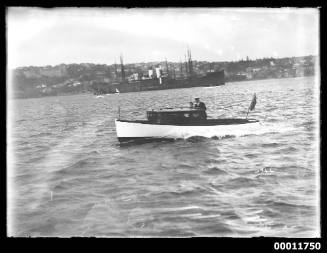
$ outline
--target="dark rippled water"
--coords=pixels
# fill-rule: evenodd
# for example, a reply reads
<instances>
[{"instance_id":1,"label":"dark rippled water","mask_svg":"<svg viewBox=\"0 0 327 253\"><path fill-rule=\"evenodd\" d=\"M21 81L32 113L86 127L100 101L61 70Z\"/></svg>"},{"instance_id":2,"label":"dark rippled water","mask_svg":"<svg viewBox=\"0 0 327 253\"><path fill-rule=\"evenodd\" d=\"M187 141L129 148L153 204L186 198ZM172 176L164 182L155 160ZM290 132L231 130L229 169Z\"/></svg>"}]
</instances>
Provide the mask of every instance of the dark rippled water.
<instances>
[{"instance_id":1,"label":"dark rippled water","mask_svg":"<svg viewBox=\"0 0 327 253\"><path fill-rule=\"evenodd\" d=\"M318 187L319 167L317 160L319 150L317 112L319 105L317 94L319 88L312 77L232 83L217 87L181 89L112 95L97 98L90 94L9 101L11 116L9 120L8 159L8 201L9 236L96 236L147 237L222 236L243 237L262 236L315 237L320 236ZM198 96L206 103L209 115L213 117L219 115L244 117L254 91L258 98L256 109L249 116L259 119L262 123L255 133L238 132L231 136L198 137L170 142L158 142L120 146L115 135L114 119L117 114L117 106L120 102L122 118L144 118L146 108L158 106L187 105L191 98ZM219 106L246 99L247 101L226 111L219 110Z\"/></svg>"}]
</instances>

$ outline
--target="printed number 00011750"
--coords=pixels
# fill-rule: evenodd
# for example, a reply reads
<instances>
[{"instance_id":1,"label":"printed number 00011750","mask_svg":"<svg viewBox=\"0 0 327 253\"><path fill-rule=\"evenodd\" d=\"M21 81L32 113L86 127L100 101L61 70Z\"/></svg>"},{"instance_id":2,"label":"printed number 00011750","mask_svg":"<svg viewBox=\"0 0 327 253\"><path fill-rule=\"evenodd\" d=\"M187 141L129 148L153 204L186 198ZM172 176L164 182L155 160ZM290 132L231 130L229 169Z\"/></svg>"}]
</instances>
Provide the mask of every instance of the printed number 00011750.
<instances>
[{"instance_id":1,"label":"printed number 00011750","mask_svg":"<svg viewBox=\"0 0 327 253\"><path fill-rule=\"evenodd\" d=\"M320 242L281 242L275 242L274 245L274 249L277 250L319 250L321 249L321 245Z\"/></svg>"}]
</instances>

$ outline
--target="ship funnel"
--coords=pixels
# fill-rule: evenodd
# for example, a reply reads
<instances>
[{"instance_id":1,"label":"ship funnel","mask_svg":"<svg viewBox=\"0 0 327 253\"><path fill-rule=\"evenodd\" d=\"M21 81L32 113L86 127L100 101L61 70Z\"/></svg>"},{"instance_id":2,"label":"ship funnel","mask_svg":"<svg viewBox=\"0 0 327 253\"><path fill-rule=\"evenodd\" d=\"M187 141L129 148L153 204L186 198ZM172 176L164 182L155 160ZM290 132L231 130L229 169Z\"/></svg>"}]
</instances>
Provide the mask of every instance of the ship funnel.
<instances>
[{"instance_id":1,"label":"ship funnel","mask_svg":"<svg viewBox=\"0 0 327 253\"><path fill-rule=\"evenodd\" d=\"M156 72L157 79L158 78L160 78L162 74L161 66L159 65L160 66L155 68Z\"/></svg>"},{"instance_id":2,"label":"ship funnel","mask_svg":"<svg viewBox=\"0 0 327 253\"><path fill-rule=\"evenodd\" d=\"M151 68L149 71L148 69L148 74L150 78L153 78L153 70Z\"/></svg>"}]
</instances>

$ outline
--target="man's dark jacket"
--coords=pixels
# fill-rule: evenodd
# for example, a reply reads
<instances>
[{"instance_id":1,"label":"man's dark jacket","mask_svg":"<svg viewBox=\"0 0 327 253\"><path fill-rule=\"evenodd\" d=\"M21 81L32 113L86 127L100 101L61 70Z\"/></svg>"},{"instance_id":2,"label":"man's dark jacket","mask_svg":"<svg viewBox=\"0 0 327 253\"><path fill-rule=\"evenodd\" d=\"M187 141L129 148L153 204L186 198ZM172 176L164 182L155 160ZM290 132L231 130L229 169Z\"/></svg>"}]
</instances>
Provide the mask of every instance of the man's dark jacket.
<instances>
[{"instance_id":1,"label":"man's dark jacket","mask_svg":"<svg viewBox=\"0 0 327 253\"><path fill-rule=\"evenodd\" d=\"M206 107L204 103L203 102L199 102L199 105L195 105L195 108L200 108L198 109L206 110Z\"/></svg>"}]
</instances>

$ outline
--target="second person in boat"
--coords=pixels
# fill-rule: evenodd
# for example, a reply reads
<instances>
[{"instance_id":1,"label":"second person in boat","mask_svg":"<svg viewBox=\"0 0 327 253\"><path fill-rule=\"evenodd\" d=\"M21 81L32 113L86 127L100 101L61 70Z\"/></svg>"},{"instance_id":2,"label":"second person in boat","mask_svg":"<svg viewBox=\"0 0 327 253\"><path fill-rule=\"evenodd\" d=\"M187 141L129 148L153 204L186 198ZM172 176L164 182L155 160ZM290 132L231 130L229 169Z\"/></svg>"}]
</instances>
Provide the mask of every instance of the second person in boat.
<instances>
[{"instance_id":1,"label":"second person in boat","mask_svg":"<svg viewBox=\"0 0 327 253\"><path fill-rule=\"evenodd\" d=\"M205 120L207 117L206 111L206 107L205 103L201 102L200 99L201 98L195 98L194 108L200 110L202 110L204 115Z\"/></svg>"}]
</instances>

